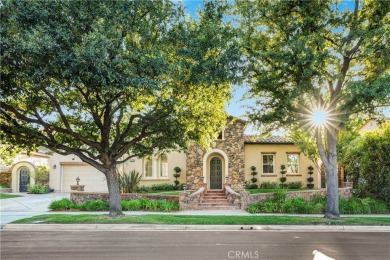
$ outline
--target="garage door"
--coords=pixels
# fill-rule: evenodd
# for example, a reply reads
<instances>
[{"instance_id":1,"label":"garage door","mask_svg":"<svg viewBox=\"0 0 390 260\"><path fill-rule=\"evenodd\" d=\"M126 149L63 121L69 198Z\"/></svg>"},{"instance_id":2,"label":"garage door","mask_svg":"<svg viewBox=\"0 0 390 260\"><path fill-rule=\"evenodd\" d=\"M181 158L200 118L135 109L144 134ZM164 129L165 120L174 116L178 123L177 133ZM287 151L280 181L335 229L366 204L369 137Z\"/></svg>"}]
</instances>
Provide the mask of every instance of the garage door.
<instances>
[{"instance_id":1,"label":"garage door","mask_svg":"<svg viewBox=\"0 0 390 260\"><path fill-rule=\"evenodd\" d=\"M108 190L106 180L104 174L100 172L91 166L87 165L62 165L63 169L63 173L62 190L64 192L70 192L70 185L76 185L76 178L79 177L80 179L79 185L85 185L84 191L89 192L107 192Z\"/></svg>"}]
</instances>

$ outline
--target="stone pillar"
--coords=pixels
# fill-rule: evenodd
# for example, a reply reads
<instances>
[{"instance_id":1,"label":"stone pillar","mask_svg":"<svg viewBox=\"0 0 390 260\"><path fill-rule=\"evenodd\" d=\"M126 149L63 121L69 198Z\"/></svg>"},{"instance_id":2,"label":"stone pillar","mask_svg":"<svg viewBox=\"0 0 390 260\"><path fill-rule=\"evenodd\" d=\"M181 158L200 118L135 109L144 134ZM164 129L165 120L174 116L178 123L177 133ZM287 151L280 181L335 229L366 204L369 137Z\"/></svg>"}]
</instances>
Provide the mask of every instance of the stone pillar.
<instances>
[{"instance_id":1,"label":"stone pillar","mask_svg":"<svg viewBox=\"0 0 390 260\"><path fill-rule=\"evenodd\" d=\"M242 209L246 209L250 203L250 193L244 190L239 192L240 194L241 205L240 208Z\"/></svg>"},{"instance_id":2,"label":"stone pillar","mask_svg":"<svg viewBox=\"0 0 390 260\"><path fill-rule=\"evenodd\" d=\"M186 191L181 191L179 197L179 201L180 209L183 210L187 209L188 207L189 193Z\"/></svg>"}]
</instances>

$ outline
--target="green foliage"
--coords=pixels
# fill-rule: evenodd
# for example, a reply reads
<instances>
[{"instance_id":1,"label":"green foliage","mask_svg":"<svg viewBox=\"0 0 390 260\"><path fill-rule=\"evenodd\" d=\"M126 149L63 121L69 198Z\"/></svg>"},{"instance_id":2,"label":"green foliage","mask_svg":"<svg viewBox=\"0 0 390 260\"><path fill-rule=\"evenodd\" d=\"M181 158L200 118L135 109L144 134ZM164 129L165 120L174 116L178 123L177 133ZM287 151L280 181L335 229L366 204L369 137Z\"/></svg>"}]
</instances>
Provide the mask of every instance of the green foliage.
<instances>
[{"instance_id":1,"label":"green foliage","mask_svg":"<svg viewBox=\"0 0 390 260\"><path fill-rule=\"evenodd\" d=\"M180 183L180 181L178 181L179 176L180 178L180 174L181 170L180 167L176 166L174 169L174 173L175 172L173 175L175 178L174 182L177 187Z\"/></svg>"},{"instance_id":2,"label":"green foliage","mask_svg":"<svg viewBox=\"0 0 390 260\"><path fill-rule=\"evenodd\" d=\"M263 181L260 185L260 187L258 188L263 189L278 189L279 187L279 183L275 182L267 181Z\"/></svg>"},{"instance_id":3,"label":"green foliage","mask_svg":"<svg viewBox=\"0 0 390 260\"><path fill-rule=\"evenodd\" d=\"M49 181L49 167L45 165L40 165L35 169L35 173L34 178L36 183L42 185L48 185Z\"/></svg>"},{"instance_id":4,"label":"green foliage","mask_svg":"<svg viewBox=\"0 0 390 260\"><path fill-rule=\"evenodd\" d=\"M282 184L283 186L286 181L288 179L285 177L280 177L279 179Z\"/></svg>"},{"instance_id":5,"label":"green foliage","mask_svg":"<svg viewBox=\"0 0 390 260\"><path fill-rule=\"evenodd\" d=\"M28 193L35 194L45 194L50 192L49 186L45 185L37 184L33 185L28 186Z\"/></svg>"},{"instance_id":6,"label":"green foliage","mask_svg":"<svg viewBox=\"0 0 390 260\"><path fill-rule=\"evenodd\" d=\"M248 184L250 185L246 185L246 189L258 189L258 185L256 184Z\"/></svg>"},{"instance_id":7,"label":"green foliage","mask_svg":"<svg viewBox=\"0 0 390 260\"><path fill-rule=\"evenodd\" d=\"M251 213L281 213L304 214L324 214L327 201L326 198L318 195L311 198L312 199L308 202L302 198L298 197L287 199L284 192L274 193L274 196L263 201L250 204L246 210ZM361 198L353 198L349 200L339 198L340 210L341 214L384 214L389 213L389 209L385 202L369 198L359 199Z\"/></svg>"},{"instance_id":8,"label":"green foliage","mask_svg":"<svg viewBox=\"0 0 390 260\"><path fill-rule=\"evenodd\" d=\"M0 188L10 188L10 185L6 184L0 184Z\"/></svg>"},{"instance_id":9,"label":"green foliage","mask_svg":"<svg viewBox=\"0 0 390 260\"><path fill-rule=\"evenodd\" d=\"M181 172L181 168L177 166L175 167L174 168L174 172L176 173L180 173Z\"/></svg>"},{"instance_id":10,"label":"green foliage","mask_svg":"<svg viewBox=\"0 0 390 260\"><path fill-rule=\"evenodd\" d=\"M367 193L375 194L376 197L385 201L390 205L390 123L385 123L378 130L367 133L357 137L348 143L340 155L341 161L341 165L345 167L348 178L352 180L355 188L354 193L359 197L367 196Z\"/></svg>"},{"instance_id":11,"label":"green foliage","mask_svg":"<svg viewBox=\"0 0 390 260\"><path fill-rule=\"evenodd\" d=\"M133 157L149 155L156 151L167 151L187 148L190 141L195 141L205 147L209 147L218 132L226 122L225 104L230 98L231 85L236 82L238 63L241 59L234 28L222 18L227 6L222 2L206 2L196 19L186 16L181 5L168 0L144 0L122 1L3 1L1 7L1 74L0 139L6 144L42 146L61 154L75 154L83 160L113 178L113 167ZM112 208L121 209L119 204Z\"/></svg>"},{"instance_id":12,"label":"green foliage","mask_svg":"<svg viewBox=\"0 0 390 260\"><path fill-rule=\"evenodd\" d=\"M150 186L140 186L136 188L136 191L139 192L158 191L166 191L179 190L183 190L183 188L184 184L177 185L168 183L163 183L161 184L154 184Z\"/></svg>"},{"instance_id":13,"label":"green foliage","mask_svg":"<svg viewBox=\"0 0 390 260\"><path fill-rule=\"evenodd\" d=\"M122 173L118 174L118 181L119 187L122 193L133 193L138 185L142 178L142 174L141 174L135 170L130 171L132 172L126 173Z\"/></svg>"},{"instance_id":14,"label":"green foliage","mask_svg":"<svg viewBox=\"0 0 390 260\"><path fill-rule=\"evenodd\" d=\"M66 198L62 198L64 199L53 201L52 201L48 207L50 210L57 211L62 211L71 209L75 207L73 202Z\"/></svg>"},{"instance_id":15,"label":"green foliage","mask_svg":"<svg viewBox=\"0 0 390 260\"><path fill-rule=\"evenodd\" d=\"M173 177L177 178L181 176L180 175L179 173L175 173L174 175L173 173Z\"/></svg>"},{"instance_id":16,"label":"green foliage","mask_svg":"<svg viewBox=\"0 0 390 260\"><path fill-rule=\"evenodd\" d=\"M257 178L253 177L252 179L251 177L251 181L254 183L258 182L257 181Z\"/></svg>"},{"instance_id":17,"label":"green foliage","mask_svg":"<svg viewBox=\"0 0 390 260\"><path fill-rule=\"evenodd\" d=\"M150 200L143 198L127 201L121 201L121 205L124 211L130 211L149 210L154 211L176 211L180 209L178 202L172 202L164 200ZM89 211L108 211L109 207L108 203L101 200L89 201L85 203L77 204L74 203L68 199L65 198L60 200L54 201L49 205L49 209L56 211L66 211L70 210Z\"/></svg>"},{"instance_id":18,"label":"green foliage","mask_svg":"<svg viewBox=\"0 0 390 260\"><path fill-rule=\"evenodd\" d=\"M315 185L311 183L309 183L308 185L307 183L307 188L312 189L313 189Z\"/></svg>"},{"instance_id":19,"label":"green foliage","mask_svg":"<svg viewBox=\"0 0 390 260\"><path fill-rule=\"evenodd\" d=\"M255 176L257 175L256 168L255 166L251 166L251 170L252 170L251 174L252 176L251 180L254 185L258 180Z\"/></svg>"},{"instance_id":20,"label":"green foliage","mask_svg":"<svg viewBox=\"0 0 390 260\"><path fill-rule=\"evenodd\" d=\"M313 183L314 178L313 177L309 177L308 179L307 177L307 181L311 183L312 181Z\"/></svg>"},{"instance_id":21,"label":"green foliage","mask_svg":"<svg viewBox=\"0 0 390 260\"><path fill-rule=\"evenodd\" d=\"M303 184L301 181L295 181L297 182L293 182L287 183L287 188L290 189L302 189L300 188L304 185Z\"/></svg>"},{"instance_id":22,"label":"green foliage","mask_svg":"<svg viewBox=\"0 0 390 260\"><path fill-rule=\"evenodd\" d=\"M109 209L109 205L108 203L101 200L97 200L93 201L89 201L85 203L85 207L87 211L108 211Z\"/></svg>"}]
</instances>

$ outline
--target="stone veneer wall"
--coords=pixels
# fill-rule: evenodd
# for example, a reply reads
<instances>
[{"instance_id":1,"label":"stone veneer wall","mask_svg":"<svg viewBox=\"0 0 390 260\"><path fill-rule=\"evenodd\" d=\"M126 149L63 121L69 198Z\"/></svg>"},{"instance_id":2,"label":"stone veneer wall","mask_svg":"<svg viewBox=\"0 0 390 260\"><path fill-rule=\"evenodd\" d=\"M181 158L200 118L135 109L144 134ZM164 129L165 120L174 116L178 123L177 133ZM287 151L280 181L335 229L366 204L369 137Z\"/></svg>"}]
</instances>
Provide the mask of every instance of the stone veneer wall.
<instances>
[{"instance_id":1,"label":"stone veneer wall","mask_svg":"<svg viewBox=\"0 0 390 260\"><path fill-rule=\"evenodd\" d=\"M90 192L71 192L70 196L70 200L75 203L78 204L83 203L88 201L99 200L99 199L103 201L108 202L109 201L109 197L108 193ZM161 195L150 194L130 193L124 193L126 194L121 194L121 196L122 200L126 200L126 201L143 198L153 200L165 200L173 202L179 202L179 196Z\"/></svg>"},{"instance_id":2,"label":"stone veneer wall","mask_svg":"<svg viewBox=\"0 0 390 260\"><path fill-rule=\"evenodd\" d=\"M216 140L216 144L211 148L215 149L219 149L225 152L228 158L228 165L229 183L233 189L243 189L242 183L245 181L244 148L244 133L246 125L246 122L242 120L233 118L229 118L229 121L226 126L224 132L224 140ZM186 160L187 167L186 172L187 185L188 189L198 189L202 186L201 179L203 175L203 157L207 152L206 150L194 143L192 143L189 147ZM209 182L205 178L204 182Z\"/></svg>"}]
</instances>

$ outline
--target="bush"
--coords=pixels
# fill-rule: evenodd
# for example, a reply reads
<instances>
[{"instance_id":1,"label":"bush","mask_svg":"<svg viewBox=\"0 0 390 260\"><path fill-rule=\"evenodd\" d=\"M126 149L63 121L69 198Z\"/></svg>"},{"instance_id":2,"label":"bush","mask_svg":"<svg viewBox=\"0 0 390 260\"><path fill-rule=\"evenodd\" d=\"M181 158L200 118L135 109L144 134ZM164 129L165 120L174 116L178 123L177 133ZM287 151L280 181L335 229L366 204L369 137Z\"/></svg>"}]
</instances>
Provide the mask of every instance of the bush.
<instances>
[{"instance_id":1,"label":"bush","mask_svg":"<svg viewBox=\"0 0 390 260\"><path fill-rule=\"evenodd\" d=\"M7 184L0 183L0 188L9 188L11 187Z\"/></svg>"},{"instance_id":2,"label":"bush","mask_svg":"<svg viewBox=\"0 0 390 260\"><path fill-rule=\"evenodd\" d=\"M267 213L285 213L304 214L302 213L311 214L320 214L325 213L326 203L326 198L319 195L312 197L310 201L308 202L299 197L286 199L286 193L282 191L280 192L276 192L272 198L269 198L262 202L258 202L248 205L247 211L251 213L258 213L262 212ZM342 214L385 214L389 212L389 208L385 202L369 198L359 199L361 198L353 198L349 200L339 198L340 212Z\"/></svg>"},{"instance_id":3,"label":"bush","mask_svg":"<svg viewBox=\"0 0 390 260\"><path fill-rule=\"evenodd\" d=\"M42 185L47 185L49 182L49 167L44 165L39 165L35 171L34 178L36 183Z\"/></svg>"},{"instance_id":4,"label":"bush","mask_svg":"<svg viewBox=\"0 0 390 260\"><path fill-rule=\"evenodd\" d=\"M49 186L45 185L35 184L37 185L32 185L28 187L28 193L35 194L45 194L50 192L50 190Z\"/></svg>"},{"instance_id":5,"label":"bush","mask_svg":"<svg viewBox=\"0 0 390 260\"><path fill-rule=\"evenodd\" d=\"M249 184L245 186L247 187L245 188L250 189L258 189L258 185L256 184Z\"/></svg>"},{"instance_id":6,"label":"bush","mask_svg":"<svg viewBox=\"0 0 390 260\"><path fill-rule=\"evenodd\" d=\"M279 184L276 182L265 181L260 184L260 189L277 189L279 188Z\"/></svg>"},{"instance_id":7,"label":"bush","mask_svg":"<svg viewBox=\"0 0 390 260\"><path fill-rule=\"evenodd\" d=\"M303 185L303 183L299 181L295 181L297 182L292 182L287 184L287 188L290 189L300 189Z\"/></svg>"},{"instance_id":8,"label":"bush","mask_svg":"<svg viewBox=\"0 0 390 260\"><path fill-rule=\"evenodd\" d=\"M63 211L68 210L74 208L75 208L75 204L73 202L66 198L63 198L63 199L51 202L48 208L55 211Z\"/></svg>"},{"instance_id":9,"label":"bush","mask_svg":"<svg viewBox=\"0 0 390 260\"><path fill-rule=\"evenodd\" d=\"M121 202L122 208L125 211L136 211L141 210L142 206L140 200L131 200L129 201L123 201Z\"/></svg>"},{"instance_id":10,"label":"bush","mask_svg":"<svg viewBox=\"0 0 390 260\"><path fill-rule=\"evenodd\" d=\"M308 182L313 182L314 180L314 178L312 177L310 177L308 178L307 179Z\"/></svg>"},{"instance_id":11,"label":"bush","mask_svg":"<svg viewBox=\"0 0 390 260\"><path fill-rule=\"evenodd\" d=\"M287 178L285 177L280 177L279 179L281 183L282 183L286 182Z\"/></svg>"},{"instance_id":12,"label":"bush","mask_svg":"<svg viewBox=\"0 0 390 260\"><path fill-rule=\"evenodd\" d=\"M307 184L307 188L312 189L314 188L314 184L310 183L311 184Z\"/></svg>"},{"instance_id":13,"label":"bush","mask_svg":"<svg viewBox=\"0 0 390 260\"><path fill-rule=\"evenodd\" d=\"M85 203L85 207L87 211L108 211L109 209L109 203L105 202L104 202L101 200L96 200L94 201L89 201Z\"/></svg>"},{"instance_id":14,"label":"bush","mask_svg":"<svg viewBox=\"0 0 390 260\"><path fill-rule=\"evenodd\" d=\"M126 173L118 174L118 179L119 187L122 193L133 193L136 189L137 186L141 180L142 176L143 175L133 169L130 173Z\"/></svg>"},{"instance_id":15,"label":"bush","mask_svg":"<svg viewBox=\"0 0 390 260\"><path fill-rule=\"evenodd\" d=\"M257 181L257 177L256 179L255 177L250 180L254 183L258 182Z\"/></svg>"}]
</instances>

